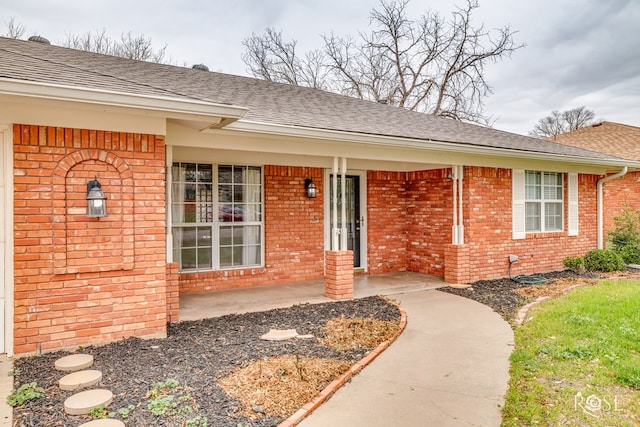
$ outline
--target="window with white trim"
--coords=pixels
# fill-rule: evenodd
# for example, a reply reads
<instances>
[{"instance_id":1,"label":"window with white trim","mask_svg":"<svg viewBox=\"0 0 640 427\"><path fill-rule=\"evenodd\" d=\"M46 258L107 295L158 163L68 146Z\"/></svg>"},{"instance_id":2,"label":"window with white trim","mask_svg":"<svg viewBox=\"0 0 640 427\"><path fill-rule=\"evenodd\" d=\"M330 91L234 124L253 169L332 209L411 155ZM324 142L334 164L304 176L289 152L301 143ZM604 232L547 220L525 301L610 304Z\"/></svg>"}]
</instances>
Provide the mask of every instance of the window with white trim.
<instances>
[{"instance_id":1,"label":"window with white trim","mask_svg":"<svg viewBox=\"0 0 640 427\"><path fill-rule=\"evenodd\" d=\"M179 263L181 271L200 271L252 267L262 265L262 237L263 233L262 214L262 168L254 166L220 165L204 163L187 163L177 162L172 164L171 202L173 249L173 260Z\"/></svg>"},{"instance_id":2,"label":"window with white trim","mask_svg":"<svg viewBox=\"0 0 640 427\"><path fill-rule=\"evenodd\" d=\"M525 232L538 232L563 231L563 174L552 172L525 171L524 183L525 187Z\"/></svg>"}]
</instances>

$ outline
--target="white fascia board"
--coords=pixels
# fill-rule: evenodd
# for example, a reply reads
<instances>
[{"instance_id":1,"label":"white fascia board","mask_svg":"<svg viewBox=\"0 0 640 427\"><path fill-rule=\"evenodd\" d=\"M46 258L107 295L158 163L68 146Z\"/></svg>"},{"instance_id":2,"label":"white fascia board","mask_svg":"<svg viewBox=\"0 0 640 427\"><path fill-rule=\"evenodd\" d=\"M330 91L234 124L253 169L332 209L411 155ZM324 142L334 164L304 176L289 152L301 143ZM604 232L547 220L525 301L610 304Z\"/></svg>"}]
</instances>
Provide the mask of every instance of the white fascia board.
<instances>
[{"instance_id":1,"label":"white fascia board","mask_svg":"<svg viewBox=\"0 0 640 427\"><path fill-rule=\"evenodd\" d=\"M216 125L220 122L219 118L238 119L244 116L248 110L247 108L210 102L161 96L142 95L94 89L73 87L35 82L21 81L12 79L0 78L0 94L89 104L137 109L158 112L169 118L197 118L204 119L211 118L211 124Z\"/></svg>"},{"instance_id":2,"label":"white fascia board","mask_svg":"<svg viewBox=\"0 0 640 427\"><path fill-rule=\"evenodd\" d=\"M307 128L295 126L273 124L243 120L239 120L226 126L224 130L234 130L248 132L305 138L311 138L338 141L362 143L387 146L426 149L462 154L502 157L506 158L572 163L595 166L640 168L640 162L620 159L602 159L577 156L543 153L483 146L478 146L461 143L396 137L322 129Z\"/></svg>"}]
</instances>

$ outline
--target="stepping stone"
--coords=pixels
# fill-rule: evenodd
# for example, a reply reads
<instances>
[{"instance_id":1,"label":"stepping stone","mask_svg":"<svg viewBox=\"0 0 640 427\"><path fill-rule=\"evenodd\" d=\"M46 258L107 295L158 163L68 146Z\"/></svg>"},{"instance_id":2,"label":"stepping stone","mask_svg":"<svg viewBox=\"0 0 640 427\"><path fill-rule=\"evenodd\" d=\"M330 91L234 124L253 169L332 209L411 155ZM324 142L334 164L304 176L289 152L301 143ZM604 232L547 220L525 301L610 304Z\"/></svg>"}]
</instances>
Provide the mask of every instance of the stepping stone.
<instances>
[{"instance_id":1,"label":"stepping stone","mask_svg":"<svg viewBox=\"0 0 640 427\"><path fill-rule=\"evenodd\" d=\"M102 406L106 408L113 400L113 395L111 391L104 389L95 389L91 390L87 390L73 395L66 399L64 403L65 412L71 415L79 415L88 414L93 409Z\"/></svg>"},{"instance_id":2,"label":"stepping stone","mask_svg":"<svg viewBox=\"0 0 640 427\"><path fill-rule=\"evenodd\" d=\"M273 341L279 341L291 339L296 338L298 335L296 329L280 330L275 329L271 329L268 333L263 335L260 337L262 340Z\"/></svg>"},{"instance_id":3,"label":"stepping stone","mask_svg":"<svg viewBox=\"0 0 640 427\"><path fill-rule=\"evenodd\" d=\"M83 370L81 371L77 371L70 374L66 375L59 380L59 385L60 389L70 391L90 387L101 381L102 377L102 373L97 370Z\"/></svg>"},{"instance_id":4,"label":"stepping stone","mask_svg":"<svg viewBox=\"0 0 640 427\"><path fill-rule=\"evenodd\" d=\"M81 370L92 366L93 362L93 356L88 354L75 354L63 357L55 361L55 369L59 371L67 371L72 372Z\"/></svg>"},{"instance_id":5,"label":"stepping stone","mask_svg":"<svg viewBox=\"0 0 640 427\"><path fill-rule=\"evenodd\" d=\"M125 427L124 422L114 419L98 419L81 424L79 427Z\"/></svg>"}]
</instances>

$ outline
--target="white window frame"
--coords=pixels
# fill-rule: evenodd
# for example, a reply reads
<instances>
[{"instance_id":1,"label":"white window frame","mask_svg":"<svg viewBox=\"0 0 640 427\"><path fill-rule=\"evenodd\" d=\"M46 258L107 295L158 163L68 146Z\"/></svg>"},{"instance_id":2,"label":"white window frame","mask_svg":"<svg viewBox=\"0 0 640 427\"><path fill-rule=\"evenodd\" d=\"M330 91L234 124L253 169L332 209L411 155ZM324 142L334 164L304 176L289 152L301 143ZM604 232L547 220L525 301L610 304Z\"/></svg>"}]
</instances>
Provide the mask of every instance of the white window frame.
<instances>
[{"instance_id":1,"label":"white window frame","mask_svg":"<svg viewBox=\"0 0 640 427\"><path fill-rule=\"evenodd\" d=\"M564 174L559 172L532 171L526 170L524 174L525 216L525 233L532 233L560 232L564 231L564 222L565 218L564 207ZM547 230L546 219L546 206L551 204L556 205L560 204L560 228L555 228ZM540 214L540 225L539 229L527 229L527 205L535 204L540 206L539 210ZM540 198L533 198L527 197L528 191L527 176L532 174L539 176L540 182ZM547 188L560 189L560 198L546 198ZM545 177L554 176L554 181L560 180L560 185L547 185Z\"/></svg>"},{"instance_id":2,"label":"white window frame","mask_svg":"<svg viewBox=\"0 0 640 427\"><path fill-rule=\"evenodd\" d=\"M171 259L179 264L179 271L184 273L214 271L220 271L237 270L263 267L265 262L264 191L264 170L263 166L232 163L217 164L212 162L177 160L170 163L169 170L170 179L169 180L170 186L168 190L169 208L172 212L174 204L181 204L173 199L172 185L178 183L173 180L173 164L186 164L207 165L212 167L212 213L210 221L200 222L176 222L172 213L170 226L171 234L171 240L173 240L173 230L179 228L211 228L211 267L186 269L182 266L181 257L174 255L183 249L172 243ZM219 212L220 206L227 203L221 202L219 196L220 185L218 172L220 166L260 168L260 214L259 221L225 222L219 220ZM221 228L235 226L259 226L259 242L258 249L260 262L256 264L249 263L231 266L220 267L220 235Z\"/></svg>"}]
</instances>

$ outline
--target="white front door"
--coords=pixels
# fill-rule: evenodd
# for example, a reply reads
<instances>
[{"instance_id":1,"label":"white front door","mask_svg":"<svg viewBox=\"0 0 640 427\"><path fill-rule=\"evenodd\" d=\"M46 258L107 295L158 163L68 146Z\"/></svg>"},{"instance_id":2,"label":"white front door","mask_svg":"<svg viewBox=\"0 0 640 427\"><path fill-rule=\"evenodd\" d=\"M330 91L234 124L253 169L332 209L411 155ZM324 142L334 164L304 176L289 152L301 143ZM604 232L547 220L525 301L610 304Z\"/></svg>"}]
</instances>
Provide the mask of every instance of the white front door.
<instances>
[{"instance_id":1,"label":"white front door","mask_svg":"<svg viewBox=\"0 0 640 427\"><path fill-rule=\"evenodd\" d=\"M345 202L346 224L343 225L338 218L337 229L346 229L347 235L347 249L353 250L354 256L354 269L361 269L366 271L367 265L366 191L366 172L362 171L347 171L345 178ZM333 176L330 170L325 177L325 249L331 248L331 230L334 226L333 221L332 202L333 194L331 182ZM342 206L341 187L341 177L338 177L338 212L340 212Z\"/></svg>"}]
</instances>

